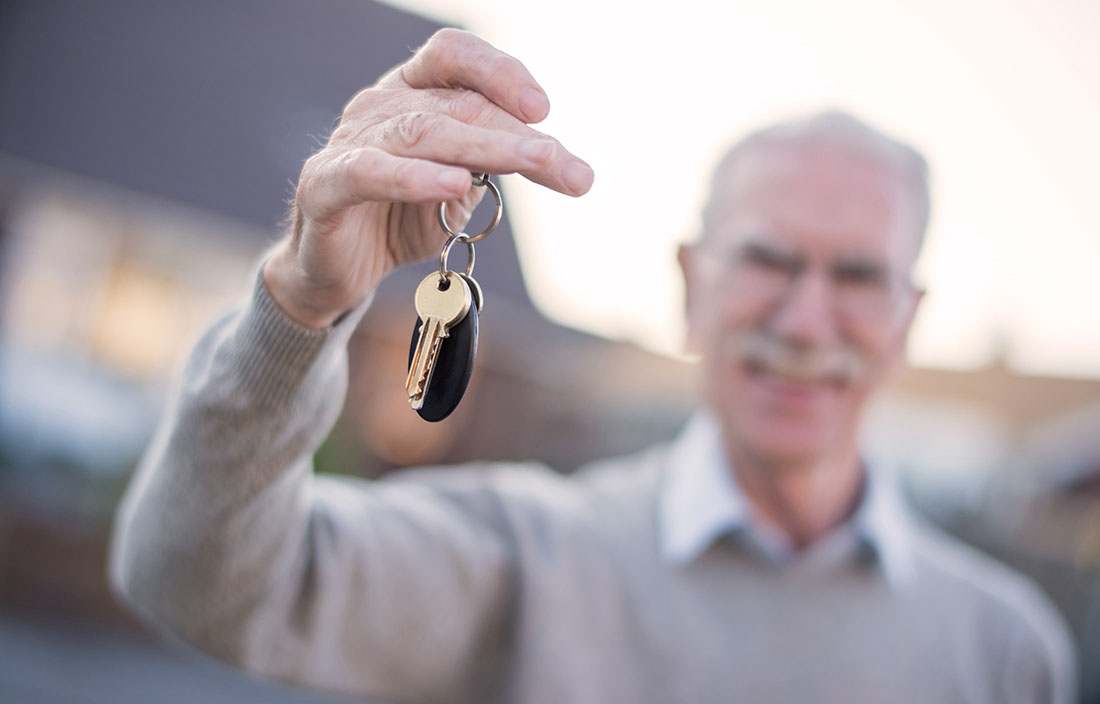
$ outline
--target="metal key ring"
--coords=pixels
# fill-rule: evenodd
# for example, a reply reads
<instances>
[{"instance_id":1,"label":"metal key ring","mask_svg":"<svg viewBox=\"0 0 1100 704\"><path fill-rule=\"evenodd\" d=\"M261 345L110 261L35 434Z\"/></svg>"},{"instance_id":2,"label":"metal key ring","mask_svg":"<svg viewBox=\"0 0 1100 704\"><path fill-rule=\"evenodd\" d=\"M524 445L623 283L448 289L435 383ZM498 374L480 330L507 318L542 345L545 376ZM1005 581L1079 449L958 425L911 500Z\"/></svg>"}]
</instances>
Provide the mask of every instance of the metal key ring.
<instances>
[{"instance_id":1,"label":"metal key ring","mask_svg":"<svg viewBox=\"0 0 1100 704\"><path fill-rule=\"evenodd\" d=\"M495 200L496 206L493 218L487 227L479 233L472 236L462 232L455 232L449 225L446 218L446 202L440 203L439 216L439 222L444 230L453 237L459 237L470 243L478 241L486 237L494 231L502 219L503 207L500 193L496 186L490 179L489 174L475 174L472 183L476 186L485 186L490 192Z\"/></svg>"},{"instance_id":2,"label":"metal key ring","mask_svg":"<svg viewBox=\"0 0 1100 704\"><path fill-rule=\"evenodd\" d=\"M443 246L440 257L440 265L439 270L441 281L441 285L446 279L448 270L448 258L450 250L456 242L461 242L465 244L467 249L467 265L465 271L465 276L472 276L475 263L475 250L472 237L471 239L463 233L452 233Z\"/></svg>"}]
</instances>

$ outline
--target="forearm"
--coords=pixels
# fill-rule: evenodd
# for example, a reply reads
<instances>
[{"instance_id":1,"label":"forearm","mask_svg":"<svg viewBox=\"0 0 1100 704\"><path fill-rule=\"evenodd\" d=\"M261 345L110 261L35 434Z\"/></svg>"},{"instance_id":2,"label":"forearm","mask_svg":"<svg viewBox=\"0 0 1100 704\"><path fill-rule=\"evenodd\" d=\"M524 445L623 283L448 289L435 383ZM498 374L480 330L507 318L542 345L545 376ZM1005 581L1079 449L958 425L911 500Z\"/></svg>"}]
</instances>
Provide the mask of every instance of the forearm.
<instances>
[{"instance_id":1,"label":"forearm","mask_svg":"<svg viewBox=\"0 0 1100 704\"><path fill-rule=\"evenodd\" d=\"M339 413L346 386L345 342L357 316L351 315L335 329L306 330L286 318L260 282L245 309L223 320L205 335L191 356L179 388L127 494L116 527L112 556L112 577L119 590L145 614L193 642L204 642L212 628L246 638L246 628L227 628L227 623L243 624L263 600L271 582L287 572L302 551L309 510L310 458ZM233 643L222 643L218 649L232 649Z\"/></svg>"},{"instance_id":2,"label":"forearm","mask_svg":"<svg viewBox=\"0 0 1100 704\"><path fill-rule=\"evenodd\" d=\"M476 662L501 605L507 604L508 556L499 534L495 499L479 482L447 496L415 485L313 479L310 458L338 415L346 389L346 342L363 306L327 330L311 331L290 320L259 283L247 309L218 323L196 347L163 423L127 493L118 517L111 558L111 577L119 593L149 620L210 654L260 674L352 695L435 701L468 685L470 663Z\"/></svg>"}]
</instances>

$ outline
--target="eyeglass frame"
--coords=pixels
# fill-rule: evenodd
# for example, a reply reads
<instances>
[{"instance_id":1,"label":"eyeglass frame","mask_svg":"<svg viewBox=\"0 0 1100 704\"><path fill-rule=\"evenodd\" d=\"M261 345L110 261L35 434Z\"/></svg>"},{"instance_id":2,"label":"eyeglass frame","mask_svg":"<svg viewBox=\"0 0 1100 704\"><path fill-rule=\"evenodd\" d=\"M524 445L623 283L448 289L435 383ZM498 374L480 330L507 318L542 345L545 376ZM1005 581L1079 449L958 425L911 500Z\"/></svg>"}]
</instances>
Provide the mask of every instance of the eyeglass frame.
<instances>
[{"instance_id":1,"label":"eyeglass frame","mask_svg":"<svg viewBox=\"0 0 1100 704\"><path fill-rule=\"evenodd\" d=\"M885 266L862 255L841 257L826 266L834 311L848 319L863 320L885 320L895 313L906 297L920 291L909 273L901 275ZM758 235L744 238L735 246L723 247L706 240L688 246L693 254L700 254L722 267L724 277L744 286L745 280L738 281L737 266L755 265L755 276L772 274L782 276L786 279L765 297L757 294L762 302L780 301L790 295L801 277L809 270L820 270L822 266L814 266L808 256L783 250ZM881 301L871 304L843 303L854 299L842 293L845 281L851 285L859 284L874 285L882 294Z\"/></svg>"}]
</instances>

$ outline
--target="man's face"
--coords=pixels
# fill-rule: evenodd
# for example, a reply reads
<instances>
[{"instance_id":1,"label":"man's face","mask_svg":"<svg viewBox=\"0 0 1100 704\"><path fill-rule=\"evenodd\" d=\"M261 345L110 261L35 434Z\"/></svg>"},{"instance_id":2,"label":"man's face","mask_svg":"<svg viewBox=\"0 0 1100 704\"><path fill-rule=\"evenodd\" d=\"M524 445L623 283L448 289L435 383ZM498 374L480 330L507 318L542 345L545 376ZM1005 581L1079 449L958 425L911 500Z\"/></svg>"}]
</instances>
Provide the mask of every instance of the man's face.
<instances>
[{"instance_id":1,"label":"man's face","mask_svg":"<svg viewBox=\"0 0 1100 704\"><path fill-rule=\"evenodd\" d=\"M777 464L801 463L854 451L860 414L869 394L877 388L902 354L905 338L920 295L910 287L908 274L918 241L910 202L899 181L880 165L834 150L788 147L762 147L745 155L719 180L703 241L680 252L687 288L689 340L702 357L703 393L722 423L727 443L760 460Z\"/></svg>"}]
</instances>

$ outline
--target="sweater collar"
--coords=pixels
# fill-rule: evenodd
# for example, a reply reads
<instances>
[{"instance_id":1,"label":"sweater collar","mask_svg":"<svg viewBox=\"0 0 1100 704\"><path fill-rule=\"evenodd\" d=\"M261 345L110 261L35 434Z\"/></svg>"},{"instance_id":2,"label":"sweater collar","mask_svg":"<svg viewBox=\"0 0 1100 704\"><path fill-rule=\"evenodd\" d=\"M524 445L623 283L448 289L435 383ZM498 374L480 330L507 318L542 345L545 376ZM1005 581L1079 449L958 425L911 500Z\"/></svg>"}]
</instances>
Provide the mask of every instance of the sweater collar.
<instances>
[{"instance_id":1,"label":"sweater collar","mask_svg":"<svg viewBox=\"0 0 1100 704\"><path fill-rule=\"evenodd\" d=\"M659 500L659 514L662 556L672 564L683 565L693 561L718 539L735 534L768 560L781 564L836 562L841 559L853 559L862 545L871 548L892 587L905 583L911 577L910 537L912 532L906 510L892 478L879 471L868 471L862 499L853 517L808 548L795 554L783 537L771 531L754 517L751 506L736 483L723 451L718 423L710 413L700 412L693 417L672 446Z\"/></svg>"}]
</instances>

